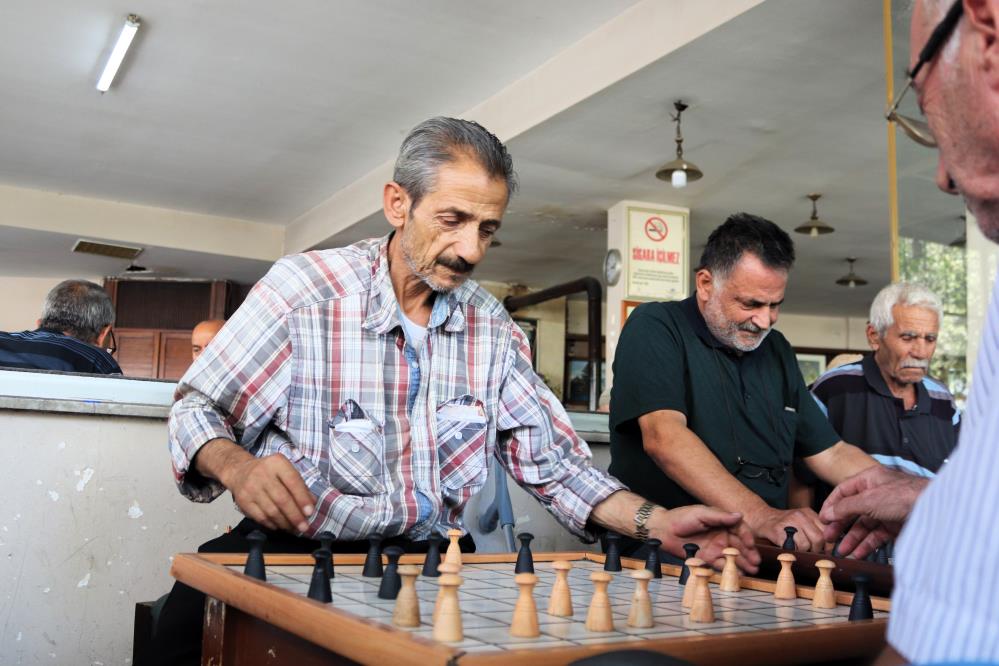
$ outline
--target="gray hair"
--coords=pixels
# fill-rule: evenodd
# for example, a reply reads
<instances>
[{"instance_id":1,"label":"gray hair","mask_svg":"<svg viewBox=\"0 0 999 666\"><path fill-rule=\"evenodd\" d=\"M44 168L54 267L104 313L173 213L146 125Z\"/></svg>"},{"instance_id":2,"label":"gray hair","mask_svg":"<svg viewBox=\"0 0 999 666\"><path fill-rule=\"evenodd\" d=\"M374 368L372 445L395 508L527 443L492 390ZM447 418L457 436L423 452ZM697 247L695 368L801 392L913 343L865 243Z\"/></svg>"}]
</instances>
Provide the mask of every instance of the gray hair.
<instances>
[{"instance_id":1,"label":"gray hair","mask_svg":"<svg viewBox=\"0 0 999 666\"><path fill-rule=\"evenodd\" d=\"M84 342L96 344L102 330L113 323L115 318L114 306L108 294L100 285L84 280L65 280L50 290L46 297L39 326L45 328L61 331Z\"/></svg>"},{"instance_id":2,"label":"gray hair","mask_svg":"<svg viewBox=\"0 0 999 666\"><path fill-rule=\"evenodd\" d=\"M507 187L507 202L517 188L516 176L513 170L512 160L506 148L498 138L476 122L439 116L425 121L416 126L403 141L394 169L393 179L409 194L414 209L423 197L435 187L438 170L442 165L453 162L465 155L475 158L491 177L504 180Z\"/></svg>"},{"instance_id":3,"label":"gray hair","mask_svg":"<svg viewBox=\"0 0 999 666\"><path fill-rule=\"evenodd\" d=\"M886 332L894 323L893 308L897 305L925 308L934 312L937 317L938 325L942 324L943 313L941 299L932 291L923 285L916 283L899 282L887 286L878 293L871 305L869 322L875 329L879 336L884 336Z\"/></svg>"}]
</instances>

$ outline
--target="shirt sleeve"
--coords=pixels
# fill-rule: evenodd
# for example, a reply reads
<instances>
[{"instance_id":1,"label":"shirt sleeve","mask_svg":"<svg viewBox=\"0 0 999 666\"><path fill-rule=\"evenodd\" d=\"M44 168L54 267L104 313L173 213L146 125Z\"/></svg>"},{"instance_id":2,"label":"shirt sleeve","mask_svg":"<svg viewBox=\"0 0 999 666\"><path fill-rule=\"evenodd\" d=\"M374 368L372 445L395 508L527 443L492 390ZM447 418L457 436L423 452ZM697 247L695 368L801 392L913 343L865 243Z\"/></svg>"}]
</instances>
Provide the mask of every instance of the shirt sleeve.
<instances>
[{"instance_id":1,"label":"shirt sleeve","mask_svg":"<svg viewBox=\"0 0 999 666\"><path fill-rule=\"evenodd\" d=\"M824 409L816 396L807 389L790 345L786 345L786 354L785 363L790 371L791 390L790 394L793 405L797 411L797 426L795 436L795 456L806 457L818 454L839 442L841 438L830 423Z\"/></svg>"},{"instance_id":2,"label":"shirt sleeve","mask_svg":"<svg viewBox=\"0 0 999 666\"><path fill-rule=\"evenodd\" d=\"M185 374L178 384L168 426L169 445L175 478L181 493L193 501L209 502L224 492L224 487L216 481L205 478L192 468L192 462L203 445L212 439L225 438L251 449L264 430L286 406L290 377L291 347L287 323L288 305L266 281L266 276L252 290L244 303Z\"/></svg>"},{"instance_id":3,"label":"shirt sleeve","mask_svg":"<svg viewBox=\"0 0 999 666\"><path fill-rule=\"evenodd\" d=\"M663 312L660 303L639 305L629 316L621 333L615 352L610 421L610 427L615 430L647 413L665 409L674 410L688 415L685 384L686 362L680 330Z\"/></svg>"},{"instance_id":4,"label":"shirt sleeve","mask_svg":"<svg viewBox=\"0 0 999 666\"><path fill-rule=\"evenodd\" d=\"M586 523L594 507L618 490L626 489L622 483L605 472L593 467L591 453L586 443L576 434L562 405L534 371L531 364L529 346L522 332L514 325L511 342L505 362L506 370L500 391L497 421L498 441L497 454L504 466L518 484L534 497L562 524L577 536L591 540L595 536L587 531Z\"/></svg>"}]
</instances>

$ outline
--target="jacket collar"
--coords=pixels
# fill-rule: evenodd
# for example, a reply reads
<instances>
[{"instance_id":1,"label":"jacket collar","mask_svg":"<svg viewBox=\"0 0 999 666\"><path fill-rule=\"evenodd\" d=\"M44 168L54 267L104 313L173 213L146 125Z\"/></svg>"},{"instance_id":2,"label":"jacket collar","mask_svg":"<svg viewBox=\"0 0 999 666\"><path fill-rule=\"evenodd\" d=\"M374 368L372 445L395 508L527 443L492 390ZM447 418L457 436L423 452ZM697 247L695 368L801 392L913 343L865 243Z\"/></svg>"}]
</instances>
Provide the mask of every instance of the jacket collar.
<instances>
[{"instance_id":1,"label":"jacket collar","mask_svg":"<svg viewBox=\"0 0 999 666\"><path fill-rule=\"evenodd\" d=\"M861 362L865 379L872 390L879 394L902 403L901 399L896 397L890 390L872 353L867 353ZM919 413L929 413L931 406L931 397L922 382L917 382L914 386L916 394L915 411Z\"/></svg>"}]
</instances>

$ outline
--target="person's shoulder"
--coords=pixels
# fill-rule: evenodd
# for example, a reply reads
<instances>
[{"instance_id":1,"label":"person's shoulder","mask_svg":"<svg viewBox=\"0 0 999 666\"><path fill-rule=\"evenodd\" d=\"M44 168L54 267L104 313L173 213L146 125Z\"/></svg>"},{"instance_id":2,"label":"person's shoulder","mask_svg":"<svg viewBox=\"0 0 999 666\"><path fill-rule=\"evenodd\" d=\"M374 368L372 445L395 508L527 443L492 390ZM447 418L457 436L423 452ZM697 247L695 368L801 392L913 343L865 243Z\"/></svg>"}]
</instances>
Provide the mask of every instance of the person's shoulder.
<instances>
[{"instance_id":1,"label":"person's shoulder","mask_svg":"<svg viewBox=\"0 0 999 666\"><path fill-rule=\"evenodd\" d=\"M663 326L674 328L679 325L685 320L684 301L652 301L640 304L629 314L625 323L629 323L633 326L646 326L659 327Z\"/></svg>"},{"instance_id":2,"label":"person's shoulder","mask_svg":"<svg viewBox=\"0 0 999 666\"><path fill-rule=\"evenodd\" d=\"M925 376L922 381L923 386L927 391L932 399L939 400L951 403L956 410L956 402L954 397L945 384L938 380L929 376Z\"/></svg>"},{"instance_id":3,"label":"person's shoulder","mask_svg":"<svg viewBox=\"0 0 999 666\"><path fill-rule=\"evenodd\" d=\"M811 387L812 393L827 395L840 392L851 386L864 376L863 364L859 362L848 363L826 371L815 380Z\"/></svg>"},{"instance_id":4,"label":"person's shoulder","mask_svg":"<svg viewBox=\"0 0 999 666\"><path fill-rule=\"evenodd\" d=\"M477 313L490 318L512 321L510 314L496 296L491 293L476 281L467 280L460 288L459 298L465 302L467 306L475 309Z\"/></svg>"},{"instance_id":5,"label":"person's shoulder","mask_svg":"<svg viewBox=\"0 0 999 666\"><path fill-rule=\"evenodd\" d=\"M381 239L371 239L340 248L310 251L286 256L278 260L263 279L268 286L281 295L291 308L304 307L315 303L342 298L368 290L372 281L372 266L379 256L378 252Z\"/></svg>"}]
</instances>

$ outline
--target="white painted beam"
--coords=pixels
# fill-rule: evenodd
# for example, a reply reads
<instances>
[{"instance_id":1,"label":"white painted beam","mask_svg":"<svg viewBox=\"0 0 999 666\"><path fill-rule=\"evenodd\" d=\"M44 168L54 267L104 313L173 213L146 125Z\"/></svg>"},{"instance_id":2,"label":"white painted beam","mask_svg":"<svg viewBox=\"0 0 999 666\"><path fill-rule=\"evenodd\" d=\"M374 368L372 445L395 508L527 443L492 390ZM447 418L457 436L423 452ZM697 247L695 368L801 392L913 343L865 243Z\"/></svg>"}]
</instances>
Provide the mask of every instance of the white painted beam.
<instances>
[{"instance_id":1,"label":"white painted beam","mask_svg":"<svg viewBox=\"0 0 999 666\"><path fill-rule=\"evenodd\" d=\"M764 0L645 0L633 6L509 86L462 114L483 124L504 141L508 141L665 56L762 2ZM392 175L394 157L296 219L287 228L285 247L287 252L299 252L314 246L381 209L382 186Z\"/></svg>"}]
</instances>

